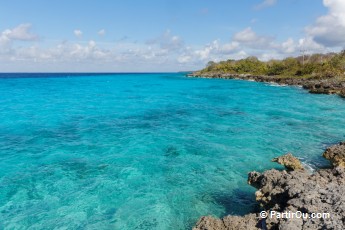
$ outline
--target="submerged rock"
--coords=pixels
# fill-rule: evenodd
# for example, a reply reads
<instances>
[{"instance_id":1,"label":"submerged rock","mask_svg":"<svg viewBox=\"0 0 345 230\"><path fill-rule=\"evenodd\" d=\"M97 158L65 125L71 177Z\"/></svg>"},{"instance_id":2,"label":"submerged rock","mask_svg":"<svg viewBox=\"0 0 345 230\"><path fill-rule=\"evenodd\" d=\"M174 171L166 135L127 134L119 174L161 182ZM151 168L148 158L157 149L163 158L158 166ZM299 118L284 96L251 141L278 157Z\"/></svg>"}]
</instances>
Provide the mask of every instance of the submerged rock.
<instances>
[{"instance_id":1,"label":"submerged rock","mask_svg":"<svg viewBox=\"0 0 345 230\"><path fill-rule=\"evenodd\" d=\"M259 229L345 229L345 176L344 159L345 141L327 149L324 154L326 158L331 160L336 168L328 169L321 169L313 174L309 174L304 170L299 170L281 171L274 169L263 172L265 173L253 172L249 173L248 178L248 183L259 190L255 193L256 199L268 216L265 219L258 214L251 213L242 217L234 216L227 216L221 219L210 217L202 217L192 230ZM283 165L291 163L291 159L296 159L290 154L277 158L276 162L281 161ZM292 213L303 213L303 218L291 217ZM316 212L320 218L308 218ZM285 213L285 219L278 215ZM293 169L296 166L288 166Z\"/></svg>"},{"instance_id":2,"label":"submerged rock","mask_svg":"<svg viewBox=\"0 0 345 230\"><path fill-rule=\"evenodd\" d=\"M289 170L304 170L304 166L303 168L302 164L299 159L295 157L290 153L287 154L276 158L274 158L273 157L272 162L276 162L284 166Z\"/></svg>"}]
</instances>

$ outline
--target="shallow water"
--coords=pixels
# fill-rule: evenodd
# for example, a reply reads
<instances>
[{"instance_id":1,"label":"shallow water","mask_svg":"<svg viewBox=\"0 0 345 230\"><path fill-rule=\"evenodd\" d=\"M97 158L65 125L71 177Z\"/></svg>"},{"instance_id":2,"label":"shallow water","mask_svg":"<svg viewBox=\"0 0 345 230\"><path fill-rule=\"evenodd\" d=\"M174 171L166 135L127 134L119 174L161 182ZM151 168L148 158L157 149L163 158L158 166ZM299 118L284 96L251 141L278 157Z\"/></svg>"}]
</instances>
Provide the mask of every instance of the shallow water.
<instances>
[{"instance_id":1,"label":"shallow water","mask_svg":"<svg viewBox=\"0 0 345 230\"><path fill-rule=\"evenodd\" d=\"M328 162L322 159L321 154L326 146L345 139L345 100L335 96L309 94L302 89L294 87L275 87L268 84L236 80L186 78L181 74L138 74L88 75L54 74L9 75L1 74L0 82L0 229L46 229L188 229L203 215L213 214L220 217L227 214L243 214L255 209L254 189L246 184L247 172L255 170L260 171L279 166L269 160L275 156L288 152L292 152L313 168L327 166Z\"/></svg>"}]
</instances>

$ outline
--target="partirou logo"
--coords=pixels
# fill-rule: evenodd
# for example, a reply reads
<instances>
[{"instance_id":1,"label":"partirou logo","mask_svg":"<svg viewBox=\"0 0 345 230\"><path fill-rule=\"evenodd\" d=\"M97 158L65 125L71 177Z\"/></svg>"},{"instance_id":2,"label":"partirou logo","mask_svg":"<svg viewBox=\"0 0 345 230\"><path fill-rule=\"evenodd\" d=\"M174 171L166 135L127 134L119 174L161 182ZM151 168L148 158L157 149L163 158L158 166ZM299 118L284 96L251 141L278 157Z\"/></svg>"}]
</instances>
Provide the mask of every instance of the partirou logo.
<instances>
[{"instance_id":1,"label":"partirou logo","mask_svg":"<svg viewBox=\"0 0 345 230\"><path fill-rule=\"evenodd\" d=\"M260 217L263 218L273 218L282 219L280 218L289 219L326 219L331 218L330 213L304 213L300 211L292 212L290 211L286 212L268 211L263 211L261 212L260 213Z\"/></svg>"}]
</instances>

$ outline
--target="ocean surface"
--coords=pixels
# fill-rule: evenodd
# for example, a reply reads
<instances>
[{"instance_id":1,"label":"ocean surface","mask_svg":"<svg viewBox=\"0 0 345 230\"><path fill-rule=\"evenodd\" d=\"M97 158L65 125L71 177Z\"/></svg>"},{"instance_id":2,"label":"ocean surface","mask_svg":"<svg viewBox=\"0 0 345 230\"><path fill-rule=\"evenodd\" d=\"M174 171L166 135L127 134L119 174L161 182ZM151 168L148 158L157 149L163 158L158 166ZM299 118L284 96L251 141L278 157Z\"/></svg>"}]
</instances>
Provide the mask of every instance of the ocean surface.
<instances>
[{"instance_id":1,"label":"ocean surface","mask_svg":"<svg viewBox=\"0 0 345 230\"><path fill-rule=\"evenodd\" d=\"M237 80L205 79L187 78L181 73L164 73L160 74L0 74L0 229L98 229L141 230L190 229L202 215L223 216L227 214L243 214L256 210L254 191L246 182L248 171L261 171L280 166L269 161L274 157L289 152L301 158L304 163L312 168L325 167L329 163L321 157L323 150L329 145L345 139L345 100L337 96L313 95L298 87L278 87L274 85Z\"/></svg>"}]
</instances>

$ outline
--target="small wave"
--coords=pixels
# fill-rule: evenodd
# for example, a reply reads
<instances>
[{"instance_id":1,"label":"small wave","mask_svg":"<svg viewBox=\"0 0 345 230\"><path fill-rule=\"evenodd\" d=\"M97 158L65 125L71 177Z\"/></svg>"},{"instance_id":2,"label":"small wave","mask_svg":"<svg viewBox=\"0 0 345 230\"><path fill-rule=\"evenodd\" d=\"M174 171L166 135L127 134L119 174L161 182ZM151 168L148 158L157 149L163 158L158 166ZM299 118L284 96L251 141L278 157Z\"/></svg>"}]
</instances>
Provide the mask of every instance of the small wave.
<instances>
[{"instance_id":1,"label":"small wave","mask_svg":"<svg viewBox=\"0 0 345 230\"><path fill-rule=\"evenodd\" d=\"M302 157L298 159L301 161L301 162L306 171L311 174L315 172L317 170L317 166L316 165L309 162L305 160L306 159Z\"/></svg>"},{"instance_id":2,"label":"small wave","mask_svg":"<svg viewBox=\"0 0 345 230\"><path fill-rule=\"evenodd\" d=\"M268 82L267 85L275 87L285 87L289 85L286 84L279 84L275 82Z\"/></svg>"},{"instance_id":3,"label":"small wave","mask_svg":"<svg viewBox=\"0 0 345 230\"><path fill-rule=\"evenodd\" d=\"M309 172L311 174L315 172L316 171L316 167L313 165L307 162L302 162L302 164L308 173Z\"/></svg>"}]
</instances>

